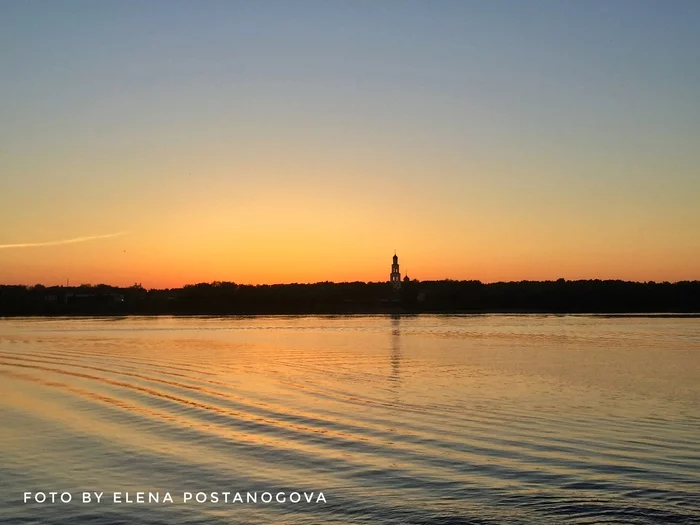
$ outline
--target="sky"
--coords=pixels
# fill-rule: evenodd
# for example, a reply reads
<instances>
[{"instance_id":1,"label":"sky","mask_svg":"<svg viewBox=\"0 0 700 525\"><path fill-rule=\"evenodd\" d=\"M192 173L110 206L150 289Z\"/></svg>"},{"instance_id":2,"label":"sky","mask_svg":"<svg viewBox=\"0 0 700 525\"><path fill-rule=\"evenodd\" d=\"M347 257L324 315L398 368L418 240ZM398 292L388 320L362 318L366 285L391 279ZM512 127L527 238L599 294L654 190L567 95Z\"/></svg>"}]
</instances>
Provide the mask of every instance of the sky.
<instances>
[{"instance_id":1,"label":"sky","mask_svg":"<svg viewBox=\"0 0 700 525\"><path fill-rule=\"evenodd\" d=\"M106 284L173 287L200 282L268 283L387 280L395 249L403 272L416 279L477 279L485 282L558 279L610 279L669 281L700 279L700 4L697 0L479 1L348 0L210 1L0 1L0 284Z\"/></svg>"}]
</instances>

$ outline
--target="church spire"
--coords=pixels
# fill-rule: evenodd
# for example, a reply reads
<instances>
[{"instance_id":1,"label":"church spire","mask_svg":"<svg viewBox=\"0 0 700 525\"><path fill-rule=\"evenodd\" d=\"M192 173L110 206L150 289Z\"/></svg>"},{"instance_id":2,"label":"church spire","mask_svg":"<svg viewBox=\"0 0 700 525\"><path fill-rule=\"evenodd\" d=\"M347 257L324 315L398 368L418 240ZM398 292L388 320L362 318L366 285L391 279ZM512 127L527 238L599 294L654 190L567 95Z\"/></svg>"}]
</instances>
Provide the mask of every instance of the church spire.
<instances>
[{"instance_id":1,"label":"church spire","mask_svg":"<svg viewBox=\"0 0 700 525\"><path fill-rule=\"evenodd\" d=\"M401 277L399 268L398 257L395 252L393 258L393 262L391 268L390 281L395 289L400 288L401 284Z\"/></svg>"}]
</instances>

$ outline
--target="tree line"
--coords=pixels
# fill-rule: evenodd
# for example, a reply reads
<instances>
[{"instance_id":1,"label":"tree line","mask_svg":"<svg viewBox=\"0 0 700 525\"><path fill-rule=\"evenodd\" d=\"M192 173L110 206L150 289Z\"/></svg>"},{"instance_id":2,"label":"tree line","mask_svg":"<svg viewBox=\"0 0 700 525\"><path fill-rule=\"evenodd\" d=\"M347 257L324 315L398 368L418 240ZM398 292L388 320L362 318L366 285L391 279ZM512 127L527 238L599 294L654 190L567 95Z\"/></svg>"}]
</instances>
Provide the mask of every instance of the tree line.
<instances>
[{"instance_id":1,"label":"tree line","mask_svg":"<svg viewBox=\"0 0 700 525\"><path fill-rule=\"evenodd\" d=\"M261 285L243 285L230 282L200 283L172 289L146 289L139 285L120 287L105 285L58 286L48 287L40 285L30 286L0 285L0 316L69 315L178 315L297 314L394 313L488 313L503 312L562 313L700 313L700 281L662 282L633 282L617 280L581 280L571 281L560 279L555 281L532 281L483 283L479 281L405 281L397 292L386 282L361 282Z\"/></svg>"}]
</instances>

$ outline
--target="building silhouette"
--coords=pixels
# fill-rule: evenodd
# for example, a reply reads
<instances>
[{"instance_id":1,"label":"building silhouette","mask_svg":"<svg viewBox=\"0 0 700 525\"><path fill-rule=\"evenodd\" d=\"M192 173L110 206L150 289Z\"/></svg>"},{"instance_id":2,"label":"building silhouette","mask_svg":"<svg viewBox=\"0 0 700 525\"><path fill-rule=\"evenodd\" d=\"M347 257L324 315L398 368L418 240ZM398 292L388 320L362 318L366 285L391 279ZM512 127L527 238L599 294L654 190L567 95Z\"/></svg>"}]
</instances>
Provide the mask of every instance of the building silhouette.
<instances>
[{"instance_id":1,"label":"building silhouette","mask_svg":"<svg viewBox=\"0 0 700 525\"><path fill-rule=\"evenodd\" d=\"M391 267L390 282L395 290L400 289L401 285L401 275L399 269L398 257L395 252L393 258L393 262Z\"/></svg>"}]
</instances>

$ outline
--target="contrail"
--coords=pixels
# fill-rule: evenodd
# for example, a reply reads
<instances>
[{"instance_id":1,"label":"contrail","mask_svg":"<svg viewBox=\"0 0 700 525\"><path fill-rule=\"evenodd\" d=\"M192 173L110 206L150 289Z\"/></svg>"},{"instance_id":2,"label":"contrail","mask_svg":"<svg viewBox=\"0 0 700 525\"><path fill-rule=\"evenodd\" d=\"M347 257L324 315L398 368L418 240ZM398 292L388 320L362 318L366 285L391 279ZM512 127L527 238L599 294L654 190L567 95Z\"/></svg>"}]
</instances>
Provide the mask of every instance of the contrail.
<instances>
[{"instance_id":1,"label":"contrail","mask_svg":"<svg viewBox=\"0 0 700 525\"><path fill-rule=\"evenodd\" d=\"M31 243L5 244L0 244L0 249L21 248L40 247L61 245L77 243L99 239L110 238L123 235L127 232L120 232L102 235L79 237L65 240Z\"/></svg>"}]
</instances>

